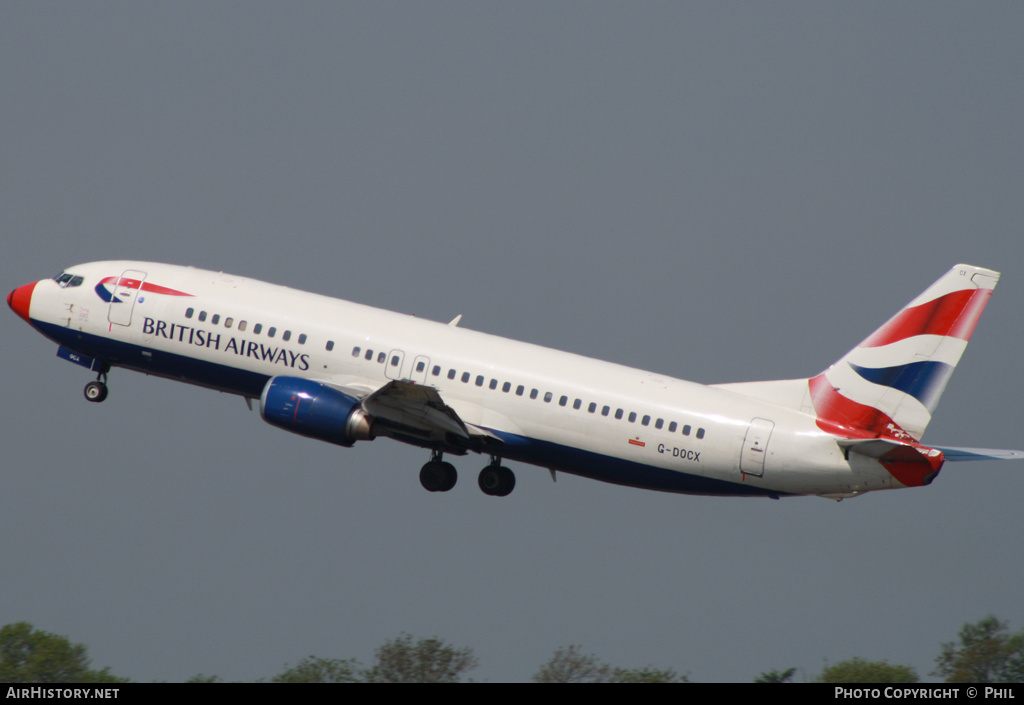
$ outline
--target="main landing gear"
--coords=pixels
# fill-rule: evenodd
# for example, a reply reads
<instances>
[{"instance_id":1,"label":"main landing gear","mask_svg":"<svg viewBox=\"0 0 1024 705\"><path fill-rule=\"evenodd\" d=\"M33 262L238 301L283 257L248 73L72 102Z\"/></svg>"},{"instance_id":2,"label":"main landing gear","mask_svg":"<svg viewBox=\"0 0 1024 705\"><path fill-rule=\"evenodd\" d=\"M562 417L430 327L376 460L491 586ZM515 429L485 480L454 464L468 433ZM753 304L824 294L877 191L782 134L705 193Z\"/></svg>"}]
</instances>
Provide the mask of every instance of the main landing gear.
<instances>
[{"instance_id":1,"label":"main landing gear","mask_svg":"<svg viewBox=\"0 0 1024 705\"><path fill-rule=\"evenodd\" d=\"M504 497L511 493L515 487L516 482L514 473L508 468L500 465L500 458L493 456L491 463L480 472L478 479L478 485L485 494L493 496Z\"/></svg>"},{"instance_id":2,"label":"main landing gear","mask_svg":"<svg viewBox=\"0 0 1024 705\"><path fill-rule=\"evenodd\" d=\"M420 482L427 491L434 492L446 492L452 489L457 481L457 473L455 468L452 464L442 461L442 452L433 450L430 461L421 468L420 475Z\"/></svg>"},{"instance_id":3,"label":"main landing gear","mask_svg":"<svg viewBox=\"0 0 1024 705\"><path fill-rule=\"evenodd\" d=\"M457 479L457 472L453 465L442 460L442 452L435 450L431 456L431 460L423 466L420 472L420 482L425 489L431 492L447 492L455 486ZM516 483L515 476L509 468L500 465L500 457L492 456L491 463L480 472L478 482L480 488L486 495L504 497L512 492Z\"/></svg>"},{"instance_id":4,"label":"main landing gear","mask_svg":"<svg viewBox=\"0 0 1024 705\"><path fill-rule=\"evenodd\" d=\"M84 396L87 401L97 403L104 401L108 395L108 388L106 384L106 373L101 372L95 381L89 382L84 389Z\"/></svg>"}]
</instances>

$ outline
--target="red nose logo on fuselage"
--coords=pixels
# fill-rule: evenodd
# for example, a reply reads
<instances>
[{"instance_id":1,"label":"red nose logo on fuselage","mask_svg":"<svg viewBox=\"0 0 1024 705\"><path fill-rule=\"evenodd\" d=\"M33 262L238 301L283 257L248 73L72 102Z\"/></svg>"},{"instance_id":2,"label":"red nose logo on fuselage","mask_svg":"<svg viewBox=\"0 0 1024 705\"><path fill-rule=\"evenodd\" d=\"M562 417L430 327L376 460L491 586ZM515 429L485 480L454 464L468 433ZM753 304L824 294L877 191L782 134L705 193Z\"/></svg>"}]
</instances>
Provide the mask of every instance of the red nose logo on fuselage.
<instances>
[{"instance_id":1,"label":"red nose logo on fuselage","mask_svg":"<svg viewBox=\"0 0 1024 705\"><path fill-rule=\"evenodd\" d=\"M7 302L11 309L20 317L27 322L30 322L29 312L32 295L37 282L21 286L9 293L7 298Z\"/></svg>"}]
</instances>

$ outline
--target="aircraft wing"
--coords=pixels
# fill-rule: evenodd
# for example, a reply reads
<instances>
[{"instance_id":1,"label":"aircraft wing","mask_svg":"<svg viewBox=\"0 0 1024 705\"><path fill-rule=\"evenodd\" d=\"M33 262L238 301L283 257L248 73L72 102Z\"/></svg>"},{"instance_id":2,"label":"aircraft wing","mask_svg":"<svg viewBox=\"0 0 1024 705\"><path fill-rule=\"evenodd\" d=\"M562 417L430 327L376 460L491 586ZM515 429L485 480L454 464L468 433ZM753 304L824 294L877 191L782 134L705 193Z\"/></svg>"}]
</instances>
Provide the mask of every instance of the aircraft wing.
<instances>
[{"instance_id":1,"label":"aircraft wing","mask_svg":"<svg viewBox=\"0 0 1024 705\"><path fill-rule=\"evenodd\" d=\"M368 394L365 390L348 386L337 387L342 391L361 400L361 406L367 414L388 424L415 429L428 435L442 438L449 433L469 441L501 442L499 438L489 431L464 421L453 408L447 405L435 388L408 381L393 380Z\"/></svg>"}]
</instances>

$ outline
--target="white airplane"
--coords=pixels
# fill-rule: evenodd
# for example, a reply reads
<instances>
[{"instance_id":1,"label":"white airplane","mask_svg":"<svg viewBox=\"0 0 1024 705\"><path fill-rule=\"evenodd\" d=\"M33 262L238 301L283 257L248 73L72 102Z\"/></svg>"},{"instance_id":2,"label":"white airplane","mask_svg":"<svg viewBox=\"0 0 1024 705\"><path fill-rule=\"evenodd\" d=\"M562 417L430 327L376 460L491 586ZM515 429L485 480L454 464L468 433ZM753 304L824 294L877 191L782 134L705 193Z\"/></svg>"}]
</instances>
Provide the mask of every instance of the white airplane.
<instances>
[{"instance_id":1,"label":"white airplane","mask_svg":"<svg viewBox=\"0 0 1024 705\"><path fill-rule=\"evenodd\" d=\"M958 264L835 364L812 378L707 386L457 327L460 317L444 324L253 280L189 267L134 261L108 261L73 266L56 276L19 287L7 296L9 307L58 346L58 356L98 373L85 387L85 399L99 403L107 397L107 372L121 367L243 396L250 409L255 398L265 421L289 431L343 446L384 435L432 451L419 476L426 490L446 492L456 484L457 470L442 457L477 452L491 458L479 475L479 486L488 495L505 496L515 487L515 475L501 462L512 460L617 484L685 494L771 497L812 494L838 500L870 491L929 485L947 460L1022 459L1024 451L923 446L921 437L999 277L996 271Z\"/></svg>"}]
</instances>

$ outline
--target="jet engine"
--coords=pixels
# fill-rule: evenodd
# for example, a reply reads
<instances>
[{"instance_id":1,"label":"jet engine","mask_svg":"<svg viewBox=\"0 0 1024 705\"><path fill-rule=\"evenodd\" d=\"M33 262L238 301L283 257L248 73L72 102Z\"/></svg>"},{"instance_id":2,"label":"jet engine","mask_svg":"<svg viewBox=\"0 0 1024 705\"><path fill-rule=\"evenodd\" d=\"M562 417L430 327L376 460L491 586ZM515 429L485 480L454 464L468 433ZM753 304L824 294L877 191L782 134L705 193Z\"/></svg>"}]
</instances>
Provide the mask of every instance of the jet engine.
<instances>
[{"instance_id":1,"label":"jet engine","mask_svg":"<svg viewBox=\"0 0 1024 705\"><path fill-rule=\"evenodd\" d=\"M269 379L260 397L260 413L263 419L273 425L294 433L348 447L358 440L371 440L376 437L373 427L374 420L359 407L359 400L328 385L312 380L295 377L279 376Z\"/></svg>"}]
</instances>

